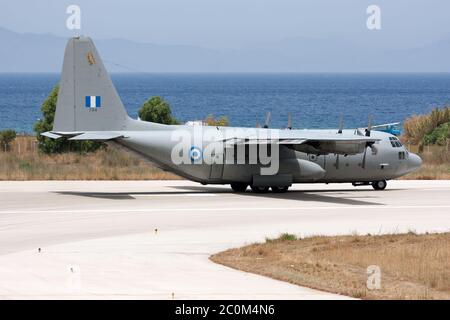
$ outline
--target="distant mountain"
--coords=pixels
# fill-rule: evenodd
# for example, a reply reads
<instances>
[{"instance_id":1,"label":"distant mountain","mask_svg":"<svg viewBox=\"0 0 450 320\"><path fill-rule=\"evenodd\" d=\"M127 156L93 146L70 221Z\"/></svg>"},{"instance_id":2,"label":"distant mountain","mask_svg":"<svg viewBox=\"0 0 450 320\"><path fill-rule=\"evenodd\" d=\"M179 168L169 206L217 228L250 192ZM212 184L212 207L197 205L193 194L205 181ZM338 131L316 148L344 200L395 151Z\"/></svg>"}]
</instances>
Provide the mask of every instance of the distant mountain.
<instances>
[{"instance_id":1,"label":"distant mountain","mask_svg":"<svg viewBox=\"0 0 450 320\"><path fill-rule=\"evenodd\" d=\"M207 71L217 69L219 53L212 50L191 46L163 46L144 43L140 43L119 39L93 39L108 69L112 71L127 72L143 71L148 72L178 72ZM27 33L23 34L0 28L0 41L2 45L0 49L0 72L59 72L62 64L64 49L67 42L66 38L48 35L31 34Z\"/></svg>"},{"instance_id":2,"label":"distant mountain","mask_svg":"<svg viewBox=\"0 0 450 320\"><path fill-rule=\"evenodd\" d=\"M237 50L218 50L186 45L161 45L135 42L122 39L94 39L108 70L115 72L450 72L450 37L430 45L418 48L388 51L379 49L376 45L364 46L340 39L319 39L295 38ZM0 27L0 72L60 72L64 49L67 39L49 34L17 33Z\"/></svg>"}]
</instances>

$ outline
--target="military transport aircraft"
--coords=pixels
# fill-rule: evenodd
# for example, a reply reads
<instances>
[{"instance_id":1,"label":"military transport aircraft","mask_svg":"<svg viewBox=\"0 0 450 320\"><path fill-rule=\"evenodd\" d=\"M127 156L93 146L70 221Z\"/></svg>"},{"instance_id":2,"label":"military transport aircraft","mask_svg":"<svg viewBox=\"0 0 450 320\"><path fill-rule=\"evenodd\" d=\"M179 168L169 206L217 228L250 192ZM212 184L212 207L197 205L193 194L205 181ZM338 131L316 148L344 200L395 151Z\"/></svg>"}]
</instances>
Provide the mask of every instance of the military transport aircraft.
<instances>
[{"instance_id":1,"label":"military transport aircraft","mask_svg":"<svg viewBox=\"0 0 450 320\"><path fill-rule=\"evenodd\" d=\"M262 128L244 128L178 125L167 125L137 120L129 117L90 37L73 37L66 46L53 130L42 134L51 139L65 138L69 140L90 140L103 141L124 149L164 169L191 180L204 184L230 184L234 192L243 192L250 186L254 192L285 192L294 183L351 183L355 186L370 184L376 190L386 189L387 180L396 178L418 169L422 163L420 157L407 151L395 135L372 130L371 125L364 129L343 130L342 119L337 130L294 130L290 121L287 129L270 129L267 124Z\"/></svg>"}]
</instances>

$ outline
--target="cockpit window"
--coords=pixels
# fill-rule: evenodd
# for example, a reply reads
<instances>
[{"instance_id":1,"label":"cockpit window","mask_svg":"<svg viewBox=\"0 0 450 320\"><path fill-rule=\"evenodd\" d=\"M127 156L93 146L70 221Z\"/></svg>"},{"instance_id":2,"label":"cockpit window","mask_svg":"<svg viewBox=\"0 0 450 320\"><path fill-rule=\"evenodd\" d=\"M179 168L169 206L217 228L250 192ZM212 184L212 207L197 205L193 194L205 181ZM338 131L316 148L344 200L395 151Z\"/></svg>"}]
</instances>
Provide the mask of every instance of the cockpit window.
<instances>
[{"instance_id":1,"label":"cockpit window","mask_svg":"<svg viewBox=\"0 0 450 320\"><path fill-rule=\"evenodd\" d=\"M397 139L399 138L393 137L389 137L390 142L392 147L396 148L397 147L402 147L402 143Z\"/></svg>"}]
</instances>

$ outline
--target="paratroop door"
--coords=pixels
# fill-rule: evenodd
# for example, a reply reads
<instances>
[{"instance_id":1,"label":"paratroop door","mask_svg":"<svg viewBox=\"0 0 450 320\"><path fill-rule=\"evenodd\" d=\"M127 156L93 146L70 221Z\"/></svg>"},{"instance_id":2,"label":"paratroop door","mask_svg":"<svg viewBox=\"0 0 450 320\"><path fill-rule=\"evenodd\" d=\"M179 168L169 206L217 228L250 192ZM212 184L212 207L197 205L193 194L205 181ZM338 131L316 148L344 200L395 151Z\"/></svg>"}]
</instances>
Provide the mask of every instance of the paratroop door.
<instances>
[{"instance_id":1,"label":"paratroop door","mask_svg":"<svg viewBox=\"0 0 450 320\"><path fill-rule=\"evenodd\" d=\"M211 154L214 160L215 161L211 164L210 179L222 179L223 174L224 162L224 156L223 149L221 150L216 150L214 154Z\"/></svg>"}]
</instances>

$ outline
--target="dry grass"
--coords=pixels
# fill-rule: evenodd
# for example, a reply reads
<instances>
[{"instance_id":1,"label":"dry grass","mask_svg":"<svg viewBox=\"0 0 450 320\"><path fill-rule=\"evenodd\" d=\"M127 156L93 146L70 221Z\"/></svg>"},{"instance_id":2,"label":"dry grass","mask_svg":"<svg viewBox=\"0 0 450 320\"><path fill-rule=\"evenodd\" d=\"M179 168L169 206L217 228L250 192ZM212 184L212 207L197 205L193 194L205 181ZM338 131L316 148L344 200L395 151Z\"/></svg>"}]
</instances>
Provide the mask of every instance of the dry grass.
<instances>
[{"instance_id":1,"label":"dry grass","mask_svg":"<svg viewBox=\"0 0 450 320\"><path fill-rule=\"evenodd\" d=\"M51 155L44 155L37 152L36 139L31 136L18 136L16 140L11 146L11 152L0 151L0 180L145 180L168 179L181 179L174 174L162 171L142 161L136 159L125 152L110 148L89 154L70 153ZM450 151L446 147L432 146L426 146L420 155L424 161L423 167L416 172L400 178L408 180L413 179L425 180L450 179ZM418 152L418 146L407 146L413 152Z\"/></svg>"},{"instance_id":2,"label":"dry grass","mask_svg":"<svg viewBox=\"0 0 450 320\"><path fill-rule=\"evenodd\" d=\"M212 261L237 269L255 273L296 284L330 292L366 299L450 299L450 233L418 235L411 232L407 234L392 235L338 236L329 237L318 236L295 240L285 236L259 244L254 244L241 248L228 250L212 256ZM370 264L381 267L381 290L367 290L367 268Z\"/></svg>"},{"instance_id":3,"label":"dry grass","mask_svg":"<svg viewBox=\"0 0 450 320\"><path fill-rule=\"evenodd\" d=\"M134 180L181 179L172 173L165 172L133 157L122 151L109 147L105 150L100 150L94 153L85 154L75 153L69 153L50 155L39 154L36 149L35 141L34 137L22 136L17 138L10 152L4 152L0 151L0 180Z\"/></svg>"},{"instance_id":4,"label":"dry grass","mask_svg":"<svg viewBox=\"0 0 450 320\"><path fill-rule=\"evenodd\" d=\"M445 107L440 109L438 108L433 109L429 114L421 115L414 115L406 119L403 124L404 130L402 140L408 143L411 143L417 145L421 144L422 140L425 135L430 133L436 128L440 125L445 123L450 122L450 107Z\"/></svg>"},{"instance_id":5,"label":"dry grass","mask_svg":"<svg viewBox=\"0 0 450 320\"><path fill-rule=\"evenodd\" d=\"M424 163L421 168L417 171L409 174L398 179L402 180L450 180L450 163L444 164L434 164Z\"/></svg>"},{"instance_id":6,"label":"dry grass","mask_svg":"<svg viewBox=\"0 0 450 320\"><path fill-rule=\"evenodd\" d=\"M443 180L450 179L450 151L447 147L435 146L425 146L422 152L419 153L419 147L414 145L412 146L408 146L407 149L417 154L418 152L423 161L423 164L419 170L402 177L399 179L406 180Z\"/></svg>"}]
</instances>

